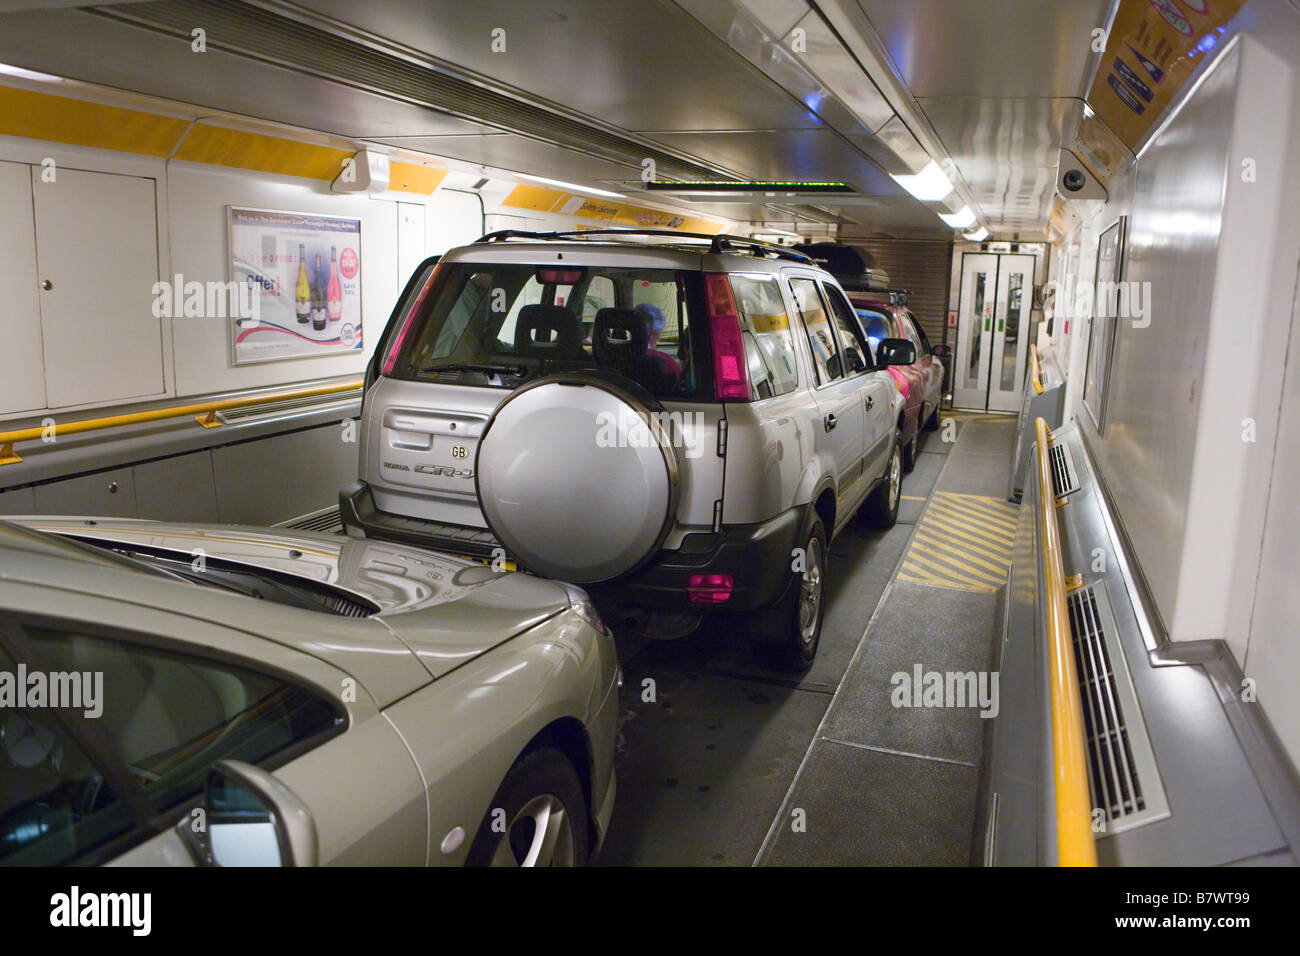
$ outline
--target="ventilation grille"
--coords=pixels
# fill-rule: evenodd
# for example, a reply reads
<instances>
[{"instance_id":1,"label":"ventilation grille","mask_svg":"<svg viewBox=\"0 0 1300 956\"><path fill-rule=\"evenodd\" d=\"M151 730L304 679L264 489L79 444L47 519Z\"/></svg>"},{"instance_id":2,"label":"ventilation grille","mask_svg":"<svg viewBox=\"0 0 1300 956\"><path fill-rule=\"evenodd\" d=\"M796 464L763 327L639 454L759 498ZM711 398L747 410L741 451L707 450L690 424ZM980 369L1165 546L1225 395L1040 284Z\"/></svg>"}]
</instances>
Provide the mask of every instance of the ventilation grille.
<instances>
[{"instance_id":1,"label":"ventilation grille","mask_svg":"<svg viewBox=\"0 0 1300 956\"><path fill-rule=\"evenodd\" d=\"M164 2L131 3L97 7L88 12L174 36L189 45L193 26L201 23L206 30L208 50L220 50L353 87L576 150L639 169L644 158L654 158L661 178L693 179L719 171L704 166L567 114L558 104L535 105L517 99L462 76L456 66L427 57L429 66L373 47L306 22L241 2L212 3L207 0L168 0Z\"/></svg>"},{"instance_id":2,"label":"ventilation grille","mask_svg":"<svg viewBox=\"0 0 1300 956\"><path fill-rule=\"evenodd\" d=\"M1053 490L1056 497L1063 497L1077 491L1080 487L1071 454L1067 446L1061 442L1049 446L1049 462L1051 469Z\"/></svg>"},{"instance_id":3,"label":"ventilation grille","mask_svg":"<svg viewBox=\"0 0 1300 956\"><path fill-rule=\"evenodd\" d=\"M297 530L305 530L325 533L344 534L344 528L338 507L332 507L322 511L303 516L281 524L280 526Z\"/></svg>"},{"instance_id":4,"label":"ventilation grille","mask_svg":"<svg viewBox=\"0 0 1300 956\"><path fill-rule=\"evenodd\" d=\"M1103 588L1097 583L1072 592L1067 598L1086 737L1089 783L1093 809L1105 811L1106 835L1168 816L1167 804L1122 652L1118 645L1115 621Z\"/></svg>"},{"instance_id":5,"label":"ventilation grille","mask_svg":"<svg viewBox=\"0 0 1300 956\"><path fill-rule=\"evenodd\" d=\"M329 595L321 594L318 599L320 604L327 610L339 616L357 618L373 616L376 612L376 608L339 595Z\"/></svg>"}]
</instances>

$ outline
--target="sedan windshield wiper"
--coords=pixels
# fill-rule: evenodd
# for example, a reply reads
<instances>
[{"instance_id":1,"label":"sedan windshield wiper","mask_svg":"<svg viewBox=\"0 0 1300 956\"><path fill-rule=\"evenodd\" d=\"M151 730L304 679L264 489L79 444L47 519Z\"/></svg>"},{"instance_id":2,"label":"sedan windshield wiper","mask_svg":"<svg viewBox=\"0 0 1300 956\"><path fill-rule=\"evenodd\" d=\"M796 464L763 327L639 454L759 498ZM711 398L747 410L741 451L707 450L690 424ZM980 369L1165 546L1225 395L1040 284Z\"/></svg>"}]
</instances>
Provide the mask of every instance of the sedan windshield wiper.
<instances>
[{"instance_id":1,"label":"sedan windshield wiper","mask_svg":"<svg viewBox=\"0 0 1300 956\"><path fill-rule=\"evenodd\" d=\"M527 366L522 364L482 364L460 363L447 363L427 366L420 370L424 373L448 371L472 372L490 375L497 374L503 374L520 377L528 374L529 370Z\"/></svg>"}]
</instances>

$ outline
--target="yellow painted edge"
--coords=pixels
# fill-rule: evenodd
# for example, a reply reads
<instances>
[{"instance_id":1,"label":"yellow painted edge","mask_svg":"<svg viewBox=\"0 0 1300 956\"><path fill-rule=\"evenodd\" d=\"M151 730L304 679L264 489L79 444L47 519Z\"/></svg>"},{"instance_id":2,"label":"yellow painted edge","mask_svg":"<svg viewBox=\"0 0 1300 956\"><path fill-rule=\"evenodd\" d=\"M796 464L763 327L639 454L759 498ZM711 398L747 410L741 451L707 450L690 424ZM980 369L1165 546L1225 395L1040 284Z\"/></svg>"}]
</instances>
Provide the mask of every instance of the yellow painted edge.
<instances>
[{"instance_id":1,"label":"yellow painted edge","mask_svg":"<svg viewBox=\"0 0 1300 956\"><path fill-rule=\"evenodd\" d=\"M390 180L389 189L393 191L427 195L432 194L446 177L449 171L420 164L397 161L392 161L390 165Z\"/></svg>"},{"instance_id":2,"label":"yellow painted edge","mask_svg":"<svg viewBox=\"0 0 1300 956\"><path fill-rule=\"evenodd\" d=\"M351 151L305 143L279 137L216 126L202 125L193 127L174 156L179 160L332 181L342 170L343 162L353 155Z\"/></svg>"},{"instance_id":3,"label":"yellow painted edge","mask_svg":"<svg viewBox=\"0 0 1300 956\"><path fill-rule=\"evenodd\" d=\"M130 109L105 105L51 94L0 85L0 134L161 157L169 156L190 124L186 120Z\"/></svg>"}]
</instances>

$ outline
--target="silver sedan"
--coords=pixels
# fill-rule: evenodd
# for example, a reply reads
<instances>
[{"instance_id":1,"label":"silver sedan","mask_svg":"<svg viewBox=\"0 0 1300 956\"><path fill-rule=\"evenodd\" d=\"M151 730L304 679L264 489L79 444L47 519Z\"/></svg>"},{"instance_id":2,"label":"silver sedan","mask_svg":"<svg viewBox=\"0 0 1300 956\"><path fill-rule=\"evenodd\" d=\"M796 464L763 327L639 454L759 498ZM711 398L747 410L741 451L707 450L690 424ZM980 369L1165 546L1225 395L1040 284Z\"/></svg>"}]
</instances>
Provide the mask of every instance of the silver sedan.
<instances>
[{"instance_id":1,"label":"silver sedan","mask_svg":"<svg viewBox=\"0 0 1300 956\"><path fill-rule=\"evenodd\" d=\"M0 864L269 865L568 865L588 862L602 841L612 812L619 673L613 642L581 589L394 544L306 532L109 519L21 518L0 522Z\"/></svg>"}]
</instances>

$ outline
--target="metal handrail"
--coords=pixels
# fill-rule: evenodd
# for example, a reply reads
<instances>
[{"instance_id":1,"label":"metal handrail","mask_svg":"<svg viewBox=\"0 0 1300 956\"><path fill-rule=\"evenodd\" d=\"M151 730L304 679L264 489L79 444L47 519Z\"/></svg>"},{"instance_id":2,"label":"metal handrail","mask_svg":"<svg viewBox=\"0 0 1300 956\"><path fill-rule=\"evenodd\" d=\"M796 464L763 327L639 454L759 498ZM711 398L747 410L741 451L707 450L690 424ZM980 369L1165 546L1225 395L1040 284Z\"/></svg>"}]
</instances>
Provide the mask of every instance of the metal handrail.
<instances>
[{"instance_id":1,"label":"metal handrail","mask_svg":"<svg viewBox=\"0 0 1300 956\"><path fill-rule=\"evenodd\" d=\"M1030 349L1031 371L1031 381L1036 394L1041 395L1044 390L1041 374L1041 367L1038 352L1036 345L1031 344Z\"/></svg>"},{"instance_id":2,"label":"metal handrail","mask_svg":"<svg viewBox=\"0 0 1300 956\"><path fill-rule=\"evenodd\" d=\"M217 411L254 406L289 399L303 398L354 390L362 388L364 382L359 379L341 383L300 388L258 396L224 399L124 414L0 432L0 466L19 462L23 459L14 451L14 445L19 442L112 428L191 415L206 428L220 427L222 423L217 418Z\"/></svg>"},{"instance_id":3,"label":"metal handrail","mask_svg":"<svg viewBox=\"0 0 1300 956\"><path fill-rule=\"evenodd\" d=\"M1052 727L1053 775L1055 798L1058 861L1061 866L1097 866L1096 848L1091 826L1091 805L1085 758L1085 738L1081 699L1066 600L1066 589L1057 516L1057 502L1052 483L1048 447L1051 437L1046 421L1040 417L1036 419L1040 520L1040 540L1045 587Z\"/></svg>"}]
</instances>

